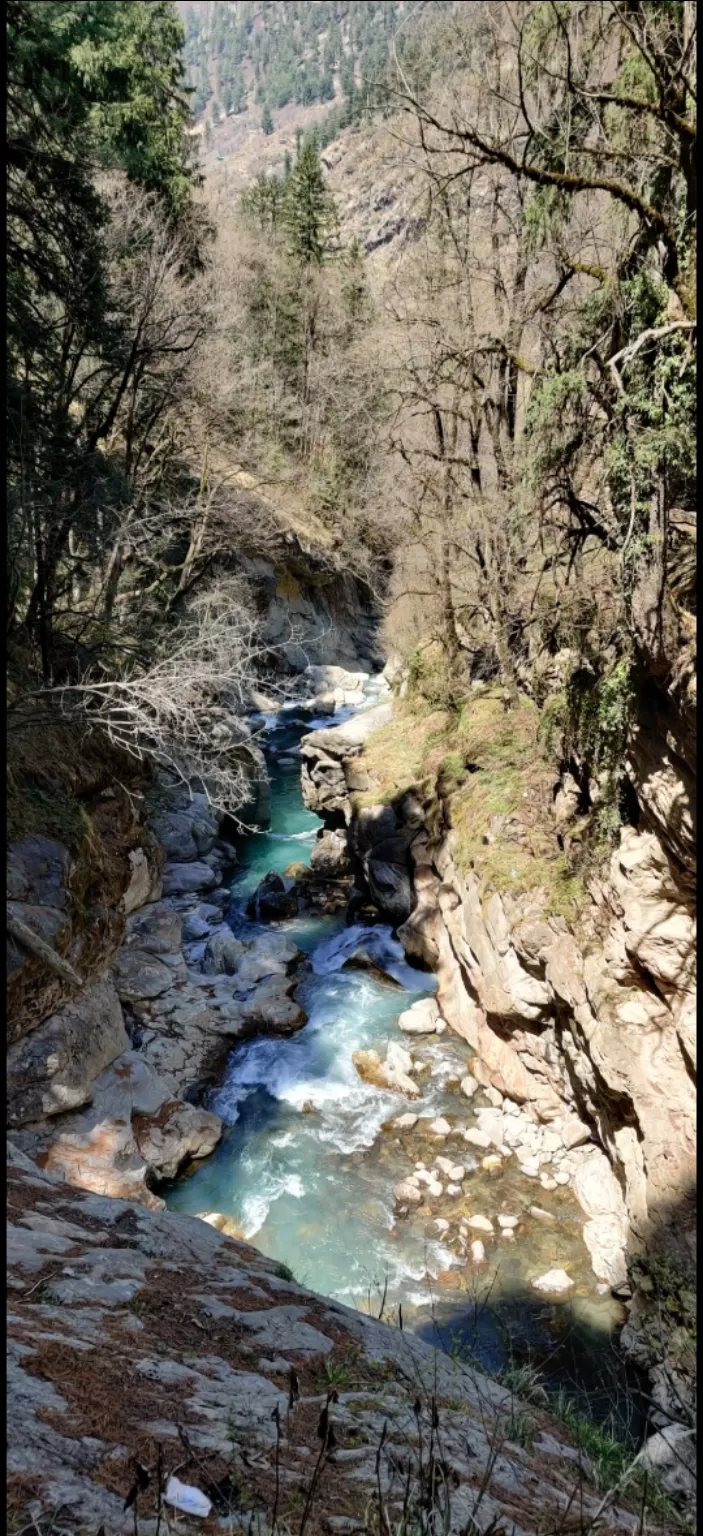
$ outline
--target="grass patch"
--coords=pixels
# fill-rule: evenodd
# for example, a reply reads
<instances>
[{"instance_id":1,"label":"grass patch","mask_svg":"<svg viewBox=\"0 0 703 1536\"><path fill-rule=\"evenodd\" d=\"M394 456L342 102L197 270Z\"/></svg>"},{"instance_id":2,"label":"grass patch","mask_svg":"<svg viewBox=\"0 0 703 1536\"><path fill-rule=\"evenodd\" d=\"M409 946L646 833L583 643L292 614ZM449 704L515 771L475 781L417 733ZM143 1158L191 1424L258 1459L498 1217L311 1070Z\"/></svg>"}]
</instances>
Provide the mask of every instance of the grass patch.
<instances>
[{"instance_id":1,"label":"grass patch","mask_svg":"<svg viewBox=\"0 0 703 1536\"><path fill-rule=\"evenodd\" d=\"M543 891L544 912L574 920L584 897L583 883L566 854L558 847L551 812L555 771L545 759L539 712L531 699L523 698L507 711L502 690L488 688L465 703L459 712L422 707L422 701L401 704L396 719L369 739L362 762L380 788L355 798L355 807L392 802L411 787L428 802L436 798L443 805L445 822L455 830L455 859L463 873L474 869L487 892L492 889L518 896L530 891Z\"/></svg>"}]
</instances>

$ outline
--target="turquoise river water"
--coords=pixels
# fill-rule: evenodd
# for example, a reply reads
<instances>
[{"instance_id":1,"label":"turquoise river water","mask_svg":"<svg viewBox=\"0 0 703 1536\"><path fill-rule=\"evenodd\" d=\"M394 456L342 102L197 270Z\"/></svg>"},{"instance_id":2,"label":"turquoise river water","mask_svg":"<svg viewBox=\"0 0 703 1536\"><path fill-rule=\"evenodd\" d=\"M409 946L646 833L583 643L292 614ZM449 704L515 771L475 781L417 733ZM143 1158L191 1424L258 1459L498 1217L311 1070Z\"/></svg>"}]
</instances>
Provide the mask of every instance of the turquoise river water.
<instances>
[{"instance_id":1,"label":"turquoise river water","mask_svg":"<svg viewBox=\"0 0 703 1536\"><path fill-rule=\"evenodd\" d=\"M297 992L309 1022L291 1038L256 1037L232 1049L224 1081L207 1102L226 1122L226 1133L214 1154L165 1192L169 1207L190 1214L220 1210L262 1251L288 1265L299 1282L348 1304L397 1321L400 1304L404 1323L445 1348L471 1355L492 1371L527 1360L540 1367L549 1386L587 1397L589 1412L605 1418L615 1408L622 1430L638 1439L640 1426L631 1388L624 1392L624 1367L614 1341L624 1315L617 1303L599 1292L581 1235L583 1217L569 1191L546 1192L522 1175L511 1158L496 1175L473 1166L468 1147L457 1155L471 1171L461 1195L470 1190L470 1209L493 1218L502 1210L524 1215L514 1243L488 1243L486 1262L477 1269L444 1243L427 1217L394 1220L392 1185L411 1171L413 1161L427 1158L426 1142L412 1150L384 1126L410 1105L361 1081L352 1062L352 1052L373 1047L383 1057L389 1039L403 1040L394 1023L410 1002L434 990L434 977L410 966L388 927L348 928L343 916L303 916L277 924L309 957L310 967ZM228 922L243 939L266 927L247 918L246 903L265 873L308 861L322 822L303 805L300 784L299 736L330 720L308 721L289 708L261 721L273 796L270 829L241 839ZM422 1101L412 1106L424 1117L446 1113L469 1126L473 1107L456 1090L470 1059L469 1047L449 1032L412 1044L413 1055L424 1062ZM545 1299L530 1289L530 1279L555 1266L566 1267L576 1282L566 1300ZM343 963L361 943L392 981L386 982ZM529 1206L536 1202L552 1214L551 1222L528 1219ZM442 1203L437 1213L457 1221L463 1210Z\"/></svg>"}]
</instances>

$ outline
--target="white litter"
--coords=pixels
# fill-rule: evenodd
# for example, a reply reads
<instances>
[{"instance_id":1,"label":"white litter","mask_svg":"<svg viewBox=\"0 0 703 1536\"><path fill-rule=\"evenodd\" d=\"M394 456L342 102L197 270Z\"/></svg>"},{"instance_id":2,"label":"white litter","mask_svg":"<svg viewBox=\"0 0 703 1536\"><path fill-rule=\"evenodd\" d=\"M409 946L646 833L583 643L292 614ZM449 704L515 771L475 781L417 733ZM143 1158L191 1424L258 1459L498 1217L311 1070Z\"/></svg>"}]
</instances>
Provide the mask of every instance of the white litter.
<instances>
[{"instance_id":1,"label":"white litter","mask_svg":"<svg viewBox=\"0 0 703 1536\"><path fill-rule=\"evenodd\" d=\"M183 1484L176 1477L171 1476L168 1481L164 1496L166 1502L184 1513L204 1518L210 1514L213 1505L200 1490L192 1486Z\"/></svg>"}]
</instances>

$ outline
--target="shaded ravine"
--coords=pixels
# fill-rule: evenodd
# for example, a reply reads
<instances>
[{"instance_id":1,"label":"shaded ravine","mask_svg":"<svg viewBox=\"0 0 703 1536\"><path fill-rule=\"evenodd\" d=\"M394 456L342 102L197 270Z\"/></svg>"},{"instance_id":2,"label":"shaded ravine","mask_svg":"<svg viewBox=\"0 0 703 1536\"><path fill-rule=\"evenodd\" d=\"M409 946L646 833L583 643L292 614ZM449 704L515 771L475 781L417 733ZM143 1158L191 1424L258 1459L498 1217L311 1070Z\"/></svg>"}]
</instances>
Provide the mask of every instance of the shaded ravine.
<instances>
[{"instance_id":1,"label":"shaded ravine","mask_svg":"<svg viewBox=\"0 0 703 1536\"><path fill-rule=\"evenodd\" d=\"M343 916L304 915L274 925L310 957L310 969L296 992L309 1020L292 1038L255 1037L232 1050L224 1081L207 1101L228 1127L216 1152L164 1193L170 1207L188 1214L221 1211L264 1253L284 1263L309 1287L367 1311L397 1319L445 1349L473 1354L491 1372L528 1360L541 1368L549 1385L580 1396L590 1415L605 1419L614 1411L628 1437L638 1440L643 1426L635 1380L617 1352L616 1336L625 1314L609 1295L600 1294L581 1235L583 1217L569 1191L545 1192L522 1175L513 1158L497 1173L482 1170L474 1148L456 1153L469 1171L460 1201L438 1201L436 1215L457 1224L459 1207L470 1190L470 1209L494 1220L501 1210L521 1216L515 1240L488 1242L485 1263L468 1267L434 1226L436 1218L394 1219L393 1185L411 1171L414 1161L434 1161L421 1126L402 1140L383 1126L412 1106L426 1122L443 1113L472 1124L472 1108L456 1090L470 1057L465 1043L449 1033L412 1042L413 1057L426 1065L419 1077L424 1097L414 1105L361 1081L351 1058L357 1050L376 1049L383 1057L389 1039L402 1039L394 1021L411 1002L434 991L434 977L409 966L389 927L348 928ZM248 939L270 926L247 918L245 905L265 874L308 860L322 822L303 805L300 786L299 736L330 720L302 720L292 708L264 720L273 812L269 831L242 838L228 921L236 934ZM566 1267L576 1283L566 1299L554 1300L532 1291L530 1280L556 1266ZM386 984L364 971L342 967L360 943L397 985ZM551 1221L530 1217L528 1208L537 1204L553 1216Z\"/></svg>"}]
</instances>

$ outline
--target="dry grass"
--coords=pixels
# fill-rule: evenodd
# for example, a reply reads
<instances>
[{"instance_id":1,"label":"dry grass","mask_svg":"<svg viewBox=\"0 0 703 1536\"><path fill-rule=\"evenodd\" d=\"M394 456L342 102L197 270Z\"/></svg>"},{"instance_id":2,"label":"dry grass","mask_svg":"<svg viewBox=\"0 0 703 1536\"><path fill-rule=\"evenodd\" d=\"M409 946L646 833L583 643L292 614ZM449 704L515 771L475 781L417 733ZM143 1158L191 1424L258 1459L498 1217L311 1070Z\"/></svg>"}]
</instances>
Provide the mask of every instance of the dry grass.
<instances>
[{"instance_id":1,"label":"dry grass","mask_svg":"<svg viewBox=\"0 0 703 1536\"><path fill-rule=\"evenodd\" d=\"M516 896L537 889L544 892L545 910L573 918L583 897L582 884L557 842L551 810L555 771L546 760L538 738L539 712L531 700L524 698L507 710L502 689L487 690L472 697L458 714L424 707L418 698L400 705L396 720L372 736L364 752L364 765L380 788L355 799L357 807L376 802L390 803L411 787L422 796L431 814L434 802L441 807L442 817L429 817L432 829L437 820L456 831L456 863L464 871L475 870L487 894L492 888Z\"/></svg>"}]
</instances>

